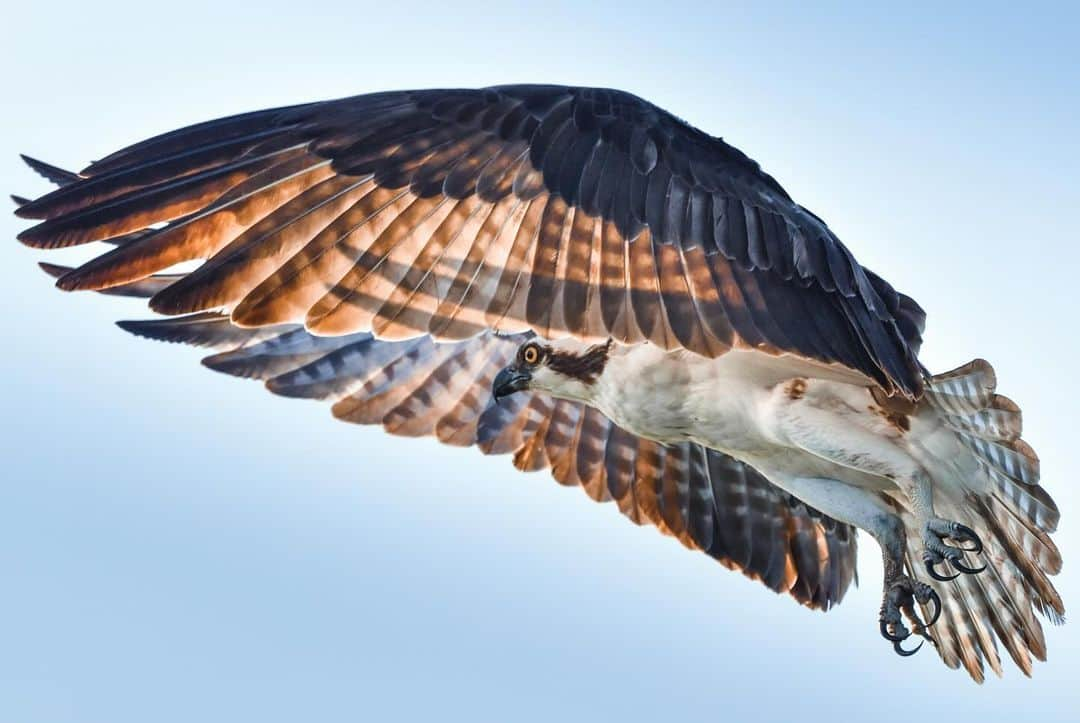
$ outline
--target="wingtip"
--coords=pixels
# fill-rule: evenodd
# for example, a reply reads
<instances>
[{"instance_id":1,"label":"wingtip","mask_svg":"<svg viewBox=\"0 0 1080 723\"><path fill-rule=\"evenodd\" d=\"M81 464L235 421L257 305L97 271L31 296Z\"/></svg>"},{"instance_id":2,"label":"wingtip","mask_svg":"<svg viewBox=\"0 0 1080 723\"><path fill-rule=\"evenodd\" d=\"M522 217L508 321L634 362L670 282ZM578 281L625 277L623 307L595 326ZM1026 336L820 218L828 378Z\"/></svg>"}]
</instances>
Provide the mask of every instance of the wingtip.
<instances>
[{"instance_id":1,"label":"wingtip","mask_svg":"<svg viewBox=\"0 0 1080 723\"><path fill-rule=\"evenodd\" d=\"M238 378L249 379L259 379L258 367L252 364L251 359L242 354L237 354L238 350L231 350L210 355L200 360L201 365L210 370ZM270 380L266 380L267 387L271 392L279 393L268 385Z\"/></svg>"},{"instance_id":2,"label":"wingtip","mask_svg":"<svg viewBox=\"0 0 1080 723\"><path fill-rule=\"evenodd\" d=\"M189 278L185 277L158 292L150 299L149 304L150 309L157 313L170 316L199 312L209 307L198 299L192 300L184 282Z\"/></svg>"},{"instance_id":3,"label":"wingtip","mask_svg":"<svg viewBox=\"0 0 1080 723\"><path fill-rule=\"evenodd\" d=\"M15 194L11 194L10 198L16 206L18 208L27 205L30 201L29 199Z\"/></svg>"},{"instance_id":4,"label":"wingtip","mask_svg":"<svg viewBox=\"0 0 1080 723\"><path fill-rule=\"evenodd\" d=\"M26 154L20 153L20 157L24 163L40 176L57 185L62 186L78 181L81 177L76 173L63 169L30 156Z\"/></svg>"},{"instance_id":5,"label":"wingtip","mask_svg":"<svg viewBox=\"0 0 1080 723\"><path fill-rule=\"evenodd\" d=\"M40 243L34 236L33 231L35 227L31 227L20 232L16 235L16 240L20 243L30 248L40 248ZM23 206L16 209L15 215L24 218L20 213L26 206Z\"/></svg>"},{"instance_id":6,"label":"wingtip","mask_svg":"<svg viewBox=\"0 0 1080 723\"><path fill-rule=\"evenodd\" d=\"M62 276L58 277L55 284L56 288L66 292L70 292L82 290L89 288L82 283L77 269L73 269Z\"/></svg>"},{"instance_id":7,"label":"wingtip","mask_svg":"<svg viewBox=\"0 0 1080 723\"><path fill-rule=\"evenodd\" d=\"M36 249L52 249L61 248L71 245L57 239L56 235L50 232L46 222L42 222L21 231L16 235L16 239L25 246ZM31 201L30 203L19 207L15 211L15 215L20 218L36 220L36 213L33 209L35 202Z\"/></svg>"},{"instance_id":8,"label":"wingtip","mask_svg":"<svg viewBox=\"0 0 1080 723\"><path fill-rule=\"evenodd\" d=\"M52 278L58 279L71 272L74 268L70 267L46 262L38 262L39 268Z\"/></svg>"},{"instance_id":9,"label":"wingtip","mask_svg":"<svg viewBox=\"0 0 1080 723\"><path fill-rule=\"evenodd\" d=\"M159 320L118 320L114 322L118 328L128 333L138 337L158 341L172 341L166 336L153 333L156 325Z\"/></svg>"}]
</instances>

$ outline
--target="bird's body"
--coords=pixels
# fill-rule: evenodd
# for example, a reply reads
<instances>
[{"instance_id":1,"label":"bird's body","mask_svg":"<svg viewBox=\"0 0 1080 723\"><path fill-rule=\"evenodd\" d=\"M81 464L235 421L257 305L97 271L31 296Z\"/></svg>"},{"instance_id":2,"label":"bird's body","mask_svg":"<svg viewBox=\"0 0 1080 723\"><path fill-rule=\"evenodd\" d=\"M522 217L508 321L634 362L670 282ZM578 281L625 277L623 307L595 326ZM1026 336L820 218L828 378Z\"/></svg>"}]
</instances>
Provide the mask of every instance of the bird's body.
<instances>
[{"instance_id":1,"label":"bird's body","mask_svg":"<svg viewBox=\"0 0 1080 723\"><path fill-rule=\"evenodd\" d=\"M665 443L695 442L742 459L765 459L787 447L776 434L773 418L788 393L783 388L805 382L807 373L814 374L815 397L831 397L838 404L859 404L855 409L864 410L874 402L865 384L839 382L841 375L800 361L751 350L734 351L717 358L707 358L681 350L665 351L647 343L631 347L613 344L604 369L580 400L597 407L622 427L643 437ZM573 342L559 341L557 346L583 346Z\"/></svg>"},{"instance_id":2,"label":"bird's body","mask_svg":"<svg viewBox=\"0 0 1080 723\"><path fill-rule=\"evenodd\" d=\"M884 493L903 500L904 491L896 479L904 457L936 472L947 462L965 467L967 474L939 473L937 485L945 495L988 492L974 453L964 447L956 433L945 423L943 410L926 400L905 413L891 412L859 378L803 361L753 350L734 351L714 360L681 350L666 351L648 344L629 347L610 343L602 371L588 384L554 375L536 379L532 388L590 405L633 434L668 445L690 442L724 453L757 469L785 491L804 499L833 518L855 525L858 517L850 512L851 497L817 496L799 480L829 479L872 494ZM551 346L565 354L585 354L590 345L572 340L560 340ZM842 441L854 437L865 440L857 455L846 452Z\"/></svg>"},{"instance_id":3,"label":"bird's body","mask_svg":"<svg viewBox=\"0 0 1080 723\"><path fill-rule=\"evenodd\" d=\"M555 477L682 541L813 608L829 609L854 579L854 527L870 533L883 549L885 587L879 631L897 646L913 633L932 641L946 663L981 679L985 664L1000 672L999 640L1025 673L1046 651L1037 612L1059 621L1065 608L1049 580L1062 561L1050 537L1060 515L1039 482L1038 459L1022 439L1019 407L998 393L990 365L980 360L932 377L918 360L925 314L916 302L861 265L834 233L743 153L634 95L609 89L522 85L490 88L388 92L243 114L180 129L122 149L76 174L27 159L59 188L35 200L17 199L19 216L41 221L19 234L23 243L43 250L103 241L113 247L76 269L44 264L61 288L142 297L168 318L121 324L142 336L215 348L204 364L225 373L262 379L277 394L330 400L339 419L513 455L519 469L550 468Z\"/></svg>"}]
</instances>

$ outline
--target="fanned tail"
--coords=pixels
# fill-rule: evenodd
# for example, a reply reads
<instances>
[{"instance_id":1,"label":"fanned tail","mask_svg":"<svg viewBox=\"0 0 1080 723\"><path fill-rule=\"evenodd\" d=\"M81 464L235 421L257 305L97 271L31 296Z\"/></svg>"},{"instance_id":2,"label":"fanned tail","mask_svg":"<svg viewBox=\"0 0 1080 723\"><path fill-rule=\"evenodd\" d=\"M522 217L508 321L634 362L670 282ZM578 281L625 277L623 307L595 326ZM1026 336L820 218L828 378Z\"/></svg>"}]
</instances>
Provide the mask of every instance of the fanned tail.
<instances>
[{"instance_id":1,"label":"fanned tail","mask_svg":"<svg viewBox=\"0 0 1080 723\"><path fill-rule=\"evenodd\" d=\"M926 400L919 416L933 415L937 429L921 442L928 457L927 467L935 481L935 512L939 517L960 522L977 531L985 546L981 562L987 569L976 575L962 575L947 584L930 581L921 567L921 531L910 513L902 512L908 535L907 564L915 576L936 587L945 603L941 619L929 630L945 663L954 668L962 664L975 680L982 681L986 664L1000 676L999 640L1025 675L1032 673L1032 659L1046 660L1045 638L1036 611L1057 625L1064 620L1064 603L1049 578L1061 571L1061 554L1051 538L1060 518L1058 507L1040 484L1039 459L1023 439L1021 410L1013 401L996 393L996 375L988 362L977 359L957 369L931 378L926 389Z\"/></svg>"}]
</instances>

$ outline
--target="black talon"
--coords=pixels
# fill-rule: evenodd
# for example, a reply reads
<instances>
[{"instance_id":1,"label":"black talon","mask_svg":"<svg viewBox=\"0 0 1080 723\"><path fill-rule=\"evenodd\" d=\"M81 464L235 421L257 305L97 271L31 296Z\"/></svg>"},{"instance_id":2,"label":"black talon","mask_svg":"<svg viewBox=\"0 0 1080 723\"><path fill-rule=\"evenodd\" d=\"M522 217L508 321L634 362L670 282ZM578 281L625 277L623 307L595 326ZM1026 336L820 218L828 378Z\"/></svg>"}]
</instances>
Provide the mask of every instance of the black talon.
<instances>
[{"instance_id":1,"label":"black talon","mask_svg":"<svg viewBox=\"0 0 1080 723\"><path fill-rule=\"evenodd\" d=\"M971 574L978 574L987 568L985 564L978 568L972 568L967 566L959 560L950 560L951 565L962 573Z\"/></svg>"},{"instance_id":2,"label":"black talon","mask_svg":"<svg viewBox=\"0 0 1080 723\"><path fill-rule=\"evenodd\" d=\"M954 535L949 535L956 539L965 542L969 541L974 543L974 547L968 548L964 547L960 548L966 552L981 553L984 548L981 540L975 531L968 527L958 523L954 523Z\"/></svg>"},{"instance_id":3,"label":"black talon","mask_svg":"<svg viewBox=\"0 0 1080 723\"><path fill-rule=\"evenodd\" d=\"M928 602L934 602L934 611L927 623L922 627L928 628L934 624L938 619L942 611L942 603L940 597L935 591L931 590Z\"/></svg>"},{"instance_id":4,"label":"black talon","mask_svg":"<svg viewBox=\"0 0 1080 723\"><path fill-rule=\"evenodd\" d=\"M899 655L903 657L908 657L915 654L920 650L924 643L923 641L920 641L919 645L910 651L903 649L899 640L894 643L894 651Z\"/></svg>"},{"instance_id":5,"label":"black talon","mask_svg":"<svg viewBox=\"0 0 1080 723\"><path fill-rule=\"evenodd\" d=\"M936 571L934 567L936 563L930 560L925 560L924 563L927 571L930 576L937 581L946 582L951 581L959 577L959 573L949 576L942 575Z\"/></svg>"},{"instance_id":6,"label":"black talon","mask_svg":"<svg viewBox=\"0 0 1080 723\"><path fill-rule=\"evenodd\" d=\"M898 636L893 634L888 631L888 623L884 620L880 620L880 632L883 637L896 645L907 639L911 635Z\"/></svg>"}]
</instances>

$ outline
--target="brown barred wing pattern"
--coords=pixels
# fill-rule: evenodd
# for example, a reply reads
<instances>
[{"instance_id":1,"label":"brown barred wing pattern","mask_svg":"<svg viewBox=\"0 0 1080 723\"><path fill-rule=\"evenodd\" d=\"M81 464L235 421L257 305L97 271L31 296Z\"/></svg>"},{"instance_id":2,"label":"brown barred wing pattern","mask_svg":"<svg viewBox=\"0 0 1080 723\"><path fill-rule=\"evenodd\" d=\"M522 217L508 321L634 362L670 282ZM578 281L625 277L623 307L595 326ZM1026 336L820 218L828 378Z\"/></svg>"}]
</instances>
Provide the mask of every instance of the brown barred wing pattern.
<instances>
[{"instance_id":1,"label":"brown barred wing pattern","mask_svg":"<svg viewBox=\"0 0 1080 723\"><path fill-rule=\"evenodd\" d=\"M551 86L506 86L486 89L389 92L244 114L185 128L128 147L92 164L74 178L42 163L36 169L64 186L19 208L20 216L42 220L19 237L31 247L54 248L102 240L125 241L58 279L63 289L107 289L143 279L182 261L206 260L198 270L156 292L150 304L158 311L180 315L224 308L241 327L300 323L321 336L368 331L385 340L402 340L428 334L443 340L463 340L486 329L657 344L717 357L735 346L795 355L910 397L921 394L922 374L915 357L923 322L921 308L860 265L821 220L791 200L778 183L743 153L634 95L614 90Z\"/></svg>"},{"instance_id":2,"label":"brown barred wing pattern","mask_svg":"<svg viewBox=\"0 0 1080 723\"><path fill-rule=\"evenodd\" d=\"M124 329L144 337L214 348L217 352L202 362L210 368L236 376L264 380L270 390L279 395L330 401L336 418L360 424L380 424L391 433L409 436L431 435L450 445L475 445L486 454L511 454L516 468L527 471L547 469L560 484L581 487L594 501L613 501L622 513L638 524L652 524L691 549L700 550L778 592L788 593L807 606L826 609L840 601L855 576L856 531L793 499L749 467L725 455L694 444L667 446L631 435L585 404L520 393L495 404L490 393L493 378L529 334L505 336L489 332L462 342L437 342L427 336L398 342L381 341L366 332L338 337L315 337L298 324L252 330L238 329L225 315L198 313L184 317L120 323Z\"/></svg>"}]
</instances>

